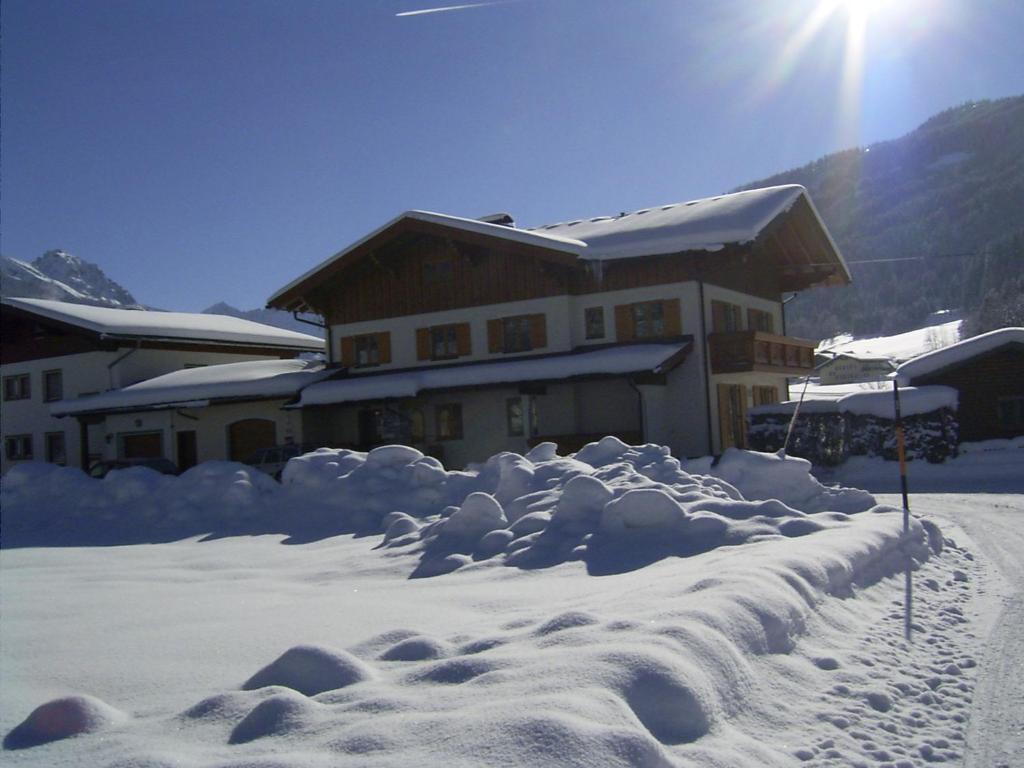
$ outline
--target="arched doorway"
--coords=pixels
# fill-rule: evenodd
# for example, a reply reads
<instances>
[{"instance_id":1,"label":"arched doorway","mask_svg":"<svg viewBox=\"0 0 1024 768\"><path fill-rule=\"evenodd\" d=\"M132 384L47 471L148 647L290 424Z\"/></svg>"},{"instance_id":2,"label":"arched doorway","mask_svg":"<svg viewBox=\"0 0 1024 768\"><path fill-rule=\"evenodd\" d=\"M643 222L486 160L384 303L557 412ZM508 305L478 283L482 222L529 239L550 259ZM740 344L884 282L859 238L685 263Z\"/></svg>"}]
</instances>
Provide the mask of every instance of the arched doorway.
<instances>
[{"instance_id":1,"label":"arched doorway","mask_svg":"<svg viewBox=\"0 0 1024 768\"><path fill-rule=\"evenodd\" d=\"M228 437L229 459L235 461L243 461L256 451L262 448L270 447L276 444L276 426L274 421L269 419L250 418L231 423L228 428Z\"/></svg>"}]
</instances>

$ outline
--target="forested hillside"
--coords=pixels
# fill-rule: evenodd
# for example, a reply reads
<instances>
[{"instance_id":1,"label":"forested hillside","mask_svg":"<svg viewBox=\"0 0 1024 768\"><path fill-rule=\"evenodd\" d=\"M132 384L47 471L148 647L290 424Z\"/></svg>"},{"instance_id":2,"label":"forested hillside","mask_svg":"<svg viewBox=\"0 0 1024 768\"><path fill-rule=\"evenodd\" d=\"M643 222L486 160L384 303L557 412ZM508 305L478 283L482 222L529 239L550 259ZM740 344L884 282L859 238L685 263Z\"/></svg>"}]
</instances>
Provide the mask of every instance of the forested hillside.
<instances>
[{"instance_id":1,"label":"forested hillside","mask_svg":"<svg viewBox=\"0 0 1024 768\"><path fill-rule=\"evenodd\" d=\"M973 102L942 112L902 138L830 155L802 167L745 185L743 189L795 182L806 186L850 266L854 281L849 287L812 290L801 295L787 306L790 333L817 338L848 330L856 334L892 333L918 327L932 310L962 307L968 320L968 333L1006 324L1024 324L1024 130L1024 96L991 101Z\"/></svg>"}]
</instances>

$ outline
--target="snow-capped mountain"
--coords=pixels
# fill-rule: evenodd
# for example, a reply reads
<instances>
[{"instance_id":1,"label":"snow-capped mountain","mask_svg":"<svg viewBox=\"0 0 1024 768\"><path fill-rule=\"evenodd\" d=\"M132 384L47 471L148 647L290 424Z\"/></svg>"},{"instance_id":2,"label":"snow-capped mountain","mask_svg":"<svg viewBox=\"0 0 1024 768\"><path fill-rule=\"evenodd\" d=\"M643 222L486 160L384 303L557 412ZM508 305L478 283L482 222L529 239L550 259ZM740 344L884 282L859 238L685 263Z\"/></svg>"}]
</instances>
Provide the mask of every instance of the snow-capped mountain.
<instances>
[{"instance_id":1,"label":"snow-capped mountain","mask_svg":"<svg viewBox=\"0 0 1024 768\"><path fill-rule=\"evenodd\" d=\"M226 315L315 336L324 336L323 330L315 326L296 320L291 314L279 310L263 309L241 310L224 302L219 302L203 310L203 314L211 314Z\"/></svg>"},{"instance_id":2,"label":"snow-capped mountain","mask_svg":"<svg viewBox=\"0 0 1024 768\"><path fill-rule=\"evenodd\" d=\"M120 308L145 309L124 287L107 277L100 267L62 250L50 250L30 263L6 256L0 257L0 296L47 299Z\"/></svg>"}]
</instances>

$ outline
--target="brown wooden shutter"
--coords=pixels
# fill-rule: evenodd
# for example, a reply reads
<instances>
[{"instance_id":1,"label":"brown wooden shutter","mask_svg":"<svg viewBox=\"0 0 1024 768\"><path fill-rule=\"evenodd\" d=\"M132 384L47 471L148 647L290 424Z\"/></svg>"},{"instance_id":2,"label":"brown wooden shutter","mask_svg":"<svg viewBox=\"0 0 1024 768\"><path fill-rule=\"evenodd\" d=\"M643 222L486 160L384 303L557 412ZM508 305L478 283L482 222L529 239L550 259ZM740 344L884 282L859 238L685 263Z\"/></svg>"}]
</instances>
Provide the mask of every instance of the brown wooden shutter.
<instances>
[{"instance_id":1,"label":"brown wooden shutter","mask_svg":"<svg viewBox=\"0 0 1024 768\"><path fill-rule=\"evenodd\" d=\"M430 333L429 328L420 328L416 330L416 339L417 359L421 361L431 359L430 338Z\"/></svg>"},{"instance_id":2,"label":"brown wooden shutter","mask_svg":"<svg viewBox=\"0 0 1024 768\"><path fill-rule=\"evenodd\" d=\"M722 452L733 444L731 428L731 410L730 387L726 384L717 384L717 391L719 424L719 451Z\"/></svg>"},{"instance_id":3,"label":"brown wooden shutter","mask_svg":"<svg viewBox=\"0 0 1024 768\"><path fill-rule=\"evenodd\" d=\"M665 332L666 336L678 336L682 334L680 300L677 298L663 301L663 313L665 320Z\"/></svg>"},{"instance_id":4,"label":"brown wooden shutter","mask_svg":"<svg viewBox=\"0 0 1024 768\"><path fill-rule=\"evenodd\" d=\"M391 363L391 355L390 332L380 332L376 334L379 356L379 360L381 364Z\"/></svg>"},{"instance_id":5,"label":"brown wooden shutter","mask_svg":"<svg viewBox=\"0 0 1024 768\"><path fill-rule=\"evenodd\" d=\"M457 354L460 356L472 354L471 343L471 332L469 323L461 323L456 325Z\"/></svg>"},{"instance_id":6,"label":"brown wooden shutter","mask_svg":"<svg viewBox=\"0 0 1024 768\"><path fill-rule=\"evenodd\" d=\"M740 407L740 412L738 416L738 422L740 426L740 443L737 447L746 449L747 443L747 413L748 409L747 400L747 389L745 385L737 385Z\"/></svg>"},{"instance_id":7,"label":"brown wooden shutter","mask_svg":"<svg viewBox=\"0 0 1024 768\"><path fill-rule=\"evenodd\" d=\"M727 305L719 301L712 301L712 332L725 332L727 328L727 317L726 319Z\"/></svg>"},{"instance_id":8,"label":"brown wooden shutter","mask_svg":"<svg viewBox=\"0 0 1024 768\"><path fill-rule=\"evenodd\" d=\"M488 348L490 352L503 352L503 327L501 319L487 320L488 344Z\"/></svg>"},{"instance_id":9,"label":"brown wooden shutter","mask_svg":"<svg viewBox=\"0 0 1024 768\"><path fill-rule=\"evenodd\" d=\"M355 350L354 337L349 336L341 338L341 364L346 367L351 367L355 365Z\"/></svg>"},{"instance_id":10,"label":"brown wooden shutter","mask_svg":"<svg viewBox=\"0 0 1024 768\"><path fill-rule=\"evenodd\" d=\"M621 342L630 341L634 339L634 326L631 305L616 305L614 309L615 315L616 341Z\"/></svg>"},{"instance_id":11,"label":"brown wooden shutter","mask_svg":"<svg viewBox=\"0 0 1024 768\"><path fill-rule=\"evenodd\" d=\"M531 349L541 349L547 346L546 322L546 318L545 314L537 314L529 316L530 336Z\"/></svg>"}]
</instances>

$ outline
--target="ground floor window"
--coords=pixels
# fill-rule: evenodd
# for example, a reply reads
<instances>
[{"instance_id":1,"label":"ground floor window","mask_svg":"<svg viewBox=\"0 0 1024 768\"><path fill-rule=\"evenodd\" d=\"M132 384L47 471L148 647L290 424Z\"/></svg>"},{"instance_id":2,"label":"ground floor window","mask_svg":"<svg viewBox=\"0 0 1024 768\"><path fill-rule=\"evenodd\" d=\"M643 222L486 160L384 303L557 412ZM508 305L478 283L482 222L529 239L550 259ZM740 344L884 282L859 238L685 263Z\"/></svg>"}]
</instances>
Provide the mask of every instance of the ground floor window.
<instances>
[{"instance_id":1,"label":"ground floor window","mask_svg":"<svg viewBox=\"0 0 1024 768\"><path fill-rule=\"evenodd\" d=\"M119 435L119 458L128 459L162 458L162 432L143 432L141 433L128 433Z\"/></svg>"},{"instance_id":2,"label":"ground floor window","mask_svg":"<svg viewBox=\"0 0 1024 768\"><path fill-rule=\"evenodd\" d=\"M436 410L437 426L437 435L439 440L446 440L461 439L463 435L462 410L460 403L438 405Z\"/></svg>"},{"instance_id":3,"label":"ground floor window","mask_svg":"<svg viewBox=\"0 0 1024 768\"><path fill-rule=\"evenodd\" d=\"M508 436L524 436L525 422L523 397L515 397L506 399L506 407L508 431ZM537 427L536 402L532 397L529 401L529 413L530 435L536 434Z\"/></svg>"},{"instance_id":4,"label":"ground floor window","mask_svg":"<svg viewBox=\"0 0 1024 768\"><path fill-rule=\"evenodd\" d=\"M65 436L63 432L53 432L45 434L45 441L46 461L52 463L62 465L66 465L66 453Z\"/></svg>"},{"instance_id":5,"label":"ground floor window","mask_svg":"<svg viewBox=\"0 0 1024 768\"><path fill-rule=\"evenodd\" d=\"M33 458L33 446L32 435L14 435L6 437L4 442L5 446L5 452L7 459L11 461L30 460Z\"/></svg>"}]
</instances>

